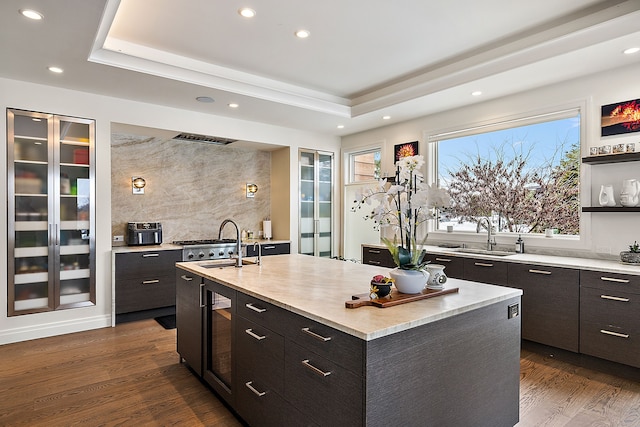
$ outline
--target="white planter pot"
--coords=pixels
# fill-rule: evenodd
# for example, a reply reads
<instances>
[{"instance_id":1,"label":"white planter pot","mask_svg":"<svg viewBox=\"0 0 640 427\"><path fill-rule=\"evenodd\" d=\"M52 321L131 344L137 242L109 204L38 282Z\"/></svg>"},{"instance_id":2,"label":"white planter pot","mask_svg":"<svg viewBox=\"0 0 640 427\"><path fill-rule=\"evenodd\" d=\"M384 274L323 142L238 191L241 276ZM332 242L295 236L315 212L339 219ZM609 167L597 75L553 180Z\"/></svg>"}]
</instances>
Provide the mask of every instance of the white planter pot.
<instances>
[{"instance_id":1,"label":"white planter pot","mask_svg":"<svg viewBox=\"0 0 640 427\"><path fill-rule=\"evenodd\" d=\"M425 271L409 270L404 270L398 268L391 270L390 275L394 280L395 286L399 293L414 294L421 293L426 284L429 277L429 273Z\"/></svg>"}]
</instances>

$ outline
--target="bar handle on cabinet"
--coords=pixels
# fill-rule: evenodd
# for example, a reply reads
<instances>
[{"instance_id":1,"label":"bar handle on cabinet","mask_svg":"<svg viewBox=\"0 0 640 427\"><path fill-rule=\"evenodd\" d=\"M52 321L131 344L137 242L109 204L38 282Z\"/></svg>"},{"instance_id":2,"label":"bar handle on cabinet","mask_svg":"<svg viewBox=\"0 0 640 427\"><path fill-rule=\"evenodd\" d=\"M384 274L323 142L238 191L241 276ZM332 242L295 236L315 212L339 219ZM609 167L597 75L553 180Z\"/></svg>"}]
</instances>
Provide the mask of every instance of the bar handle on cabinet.
<instances>
[{"instance_id":1,"label":"bar handle on cabinet","mask_svg":"<svg viewBox=\"0 0 640 427\"><path fill-rule=\"evenodd\" d=\"M305 366L310 369L315 373L323 377L328 377L331 373L331 371L326 372L312 365L308 359L304 359L301 363Z\"/></svg>"},{"instance_id":2,"label":"bar handle on cabinet","mask_svg":"<svg viewBox=\"0 0 640 427\"><path fill-rule=\"evenodd\" d=\"M379 261L370 260L366 263L373 265L379 265L382 263Z\"/></svg>"},{"instance_id":3,"label":"bar handle on cabinet","mask_svg":"<svg viewBox=\"0 0 640 427\"><path fill-rule=\"evenodd\" d=\"M203 301L203 292L205 285L204 281L203 283L200 283L199 290L199 307L204 309L205 305ZM192 278L189 279L192 280Z\"/></svg>"},{"instance_id":4,"label":"bar handle on cabinet","mask_svg":"<svg viewBox=\"0 0 640 427\"><path fill-rule=\"evenodd\" d=\"M553 274L549 271L533 269L528 269L529 273L538 274L549 275Z\"/></svg>"},{"instance_id":5,"label":"bar handle on cabinet","mask_svg":"<svg viewBox=\"0 0 640 427\"><path fill-rule=\"evenodd\" d=\"M372 249L368 249L368 253L376 254L380 254L381 252L380 250Z\"/></svg>"},{"instance_id":6,"label":"bar handle on cabinet","mask_svg":"<svg viewBox=\"0 0 640 427\"><path fill-rule=\"evenodd\" d=\"M261 397L265 395L267 393L265 392L261 392L256 389L252 386L252 381L250 381L245 383L245 386L251 390L256 396Z\"/></svg>"},{"instance_id":7,"label":"bar handle on cabinet","mask_svg":"<svg viewBox=\"0 0 640 427\"><path fill-rule=\"evenodd\" d=\"M48 245L51 246L52 244L53 230L53 226L54 225L50 224L48 226Z\"/></svg>"},{"instance_id":8,"label":"bar handle on cabinet","mask_svg":"<svg viewBox=\"0 0 640 427\"><path fill-rule=\"evenodd\" d=\"M158 283L161 281L158 279L155 279L151 280L145 280L140 283L144 285L150 284L153 284Z\"/></svg>"},{"instance_id":9,"label":"bar handle on cabinet","mask_svg":"<svg viewBox=\"0 0 640 427\"><path fill-rule=\"evenodd\" d=\"M253 332L251 328L245 330L245 333L259 341L264 339L267 337L265 336L260 336Z\"/></svg>"},{"instance_id":10,"label":"bar handle on cabinet","mask_svg":"<svg viewBox=\"0 0 640 427\"><path fill-rule=\"evenodd\" d=\"M628 337L629 339L629 334L627 334L619 333L602 329L600 331L601 333L613 336L627 339Z\"/></svg>"},{"instance_id":11,"label":"bar handle on cabinet","mask_svg":"<svg viewBox=\"0 0 640 427\"><path fill-rule=\"evenodd\" d=\"M303 332L311 336L316 339L321 341L324 342L330 341L333 338L329 337L325 337L318 334L312 331L311 331L309 327L306 327L301 329Z\"/></svg>"},{"instance_id":12,"label":"bar handle on cabinet","mask_svg":"<svg viewBox=\"0 0 640 427\"><path fill-rule=\"evenodd\" d=\"M601 280L606 281L621 283L629 283L629 280L625 279L613 278L604 276L600 278Z\"/></svg>"},{"instance_id":13,"label":"bar handle on cabinet","mask_svg":"<svg viewBox=\"0 0 640 427\"><path fill-rule=\"evenodd\" d=\"M474 262L474 265L482 267L492 267L495 266L491 263L486 263Z\"/></svg>"},{"instance_id":14,"label":"bar handle on cabinet","mask_svg":"<svg viewBox=\"0 0 640 427\"><path fill-rule=\"evenodd\" d=\"M319 232L318 233L319 225L319 220L314 220L314 234L318 234Z\"/></svg>"},{"instance_id":15,"label":"bar handle on cabinet","mask_svg":"<svg viewBox=\"0 0 640 427\"><path fill-rule=\"evenodd\" d=\"M55 227L55 231L54 235L55 239L55 245L60 245L59 232L58 228L59 228L58 224L56 224Z\"/></svg>"},{"instance_id":16,"label":"bar handle on cabinet","mask_svg":"<svg viewBox=\"0 0 640 427\"><path fill-rule=\"evenodd\" d=\"M628 302L631 300L628 298L618 297L606 295L601 295L600 297L603 299L618 301L623 302Z\"/></svg>"},{"instance_id":17,"label":"bar handle on cabinet","mask_svg":"<svg viewBox=\"0 0 640 427\"><path fill-rule=\"evenodd\" d=\"M254 303L248 303L244 306L258 313L262 313L268 310L266 309L257 307L252 304Z\"/></svg>"},{"instance_id":18,"label":"bar handle on cabinet","mask_svg":"<svg viewBox=\"0 0 640 427\"><path fill-rule=\"evenodd\" d=\"M143 254L142 256L143 258L154 257L159 257L159 254L157 253L150 253L146 254Z\"/></svg>"},{"instance_id":19,"label":"bar handle on cabinet","mask_svg":"<svg viewBox=\"0 0 640 427\"><path fill-rule=\"evenodd\" d=\"M193 279L194 278L184 275L182 275L181 278L186 281L192 281Z\"/></svg>"},{"instance_id":20,"label":"bar handle on cabinet","mask_svg":"<svg viewBox=\"0 0 640 427\"><path fill-rule=\"evenodd\" d=\"M440 258L436 257L435 260L441 262L452 262L452 260L450 259L444 258Z\"/></svg>"},{"instance_id":21,"label":"bar handle on cabinet","mask_svg":"<svg viewBox=\"0 0 640 427\"><path fill-rule=\"evenodd\" d=\"M267 250L274 249L277 247L275 246L265 246L264 245L263 250Z\"/></svg>"}]
</instances>

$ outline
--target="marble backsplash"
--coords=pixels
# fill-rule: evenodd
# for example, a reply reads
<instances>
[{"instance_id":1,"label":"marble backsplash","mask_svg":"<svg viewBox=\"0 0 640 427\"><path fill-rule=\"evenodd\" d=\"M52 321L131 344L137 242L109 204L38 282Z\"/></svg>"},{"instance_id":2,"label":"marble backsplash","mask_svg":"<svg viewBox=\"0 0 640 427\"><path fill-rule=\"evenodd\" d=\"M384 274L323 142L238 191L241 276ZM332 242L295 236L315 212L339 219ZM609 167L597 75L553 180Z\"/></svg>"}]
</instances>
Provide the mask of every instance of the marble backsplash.
<instances>
[{"instance_id":1,"label":"marble backsplash","mask_svg":"<svg viewBox=\"0 0 640 427\"><path fill-rule=\"evenodd\" d=\"M159 139L120 134L112 135L111 158L112 235L125 235L127 222L160 221L163 227L163 241L167 243L177 240L217 238L220 224L225 218L232 218L241 229L257 231L261 229L262 220L270 216L270 180L271 156L269 152L213 144ZM146 179L145 195L132 195L131 179L134 175ZM259 189L254 198L246 198L246 183L256 183ZM223 237L235 237L233 226L227 226Z\"/></svg>"}]
</instances>

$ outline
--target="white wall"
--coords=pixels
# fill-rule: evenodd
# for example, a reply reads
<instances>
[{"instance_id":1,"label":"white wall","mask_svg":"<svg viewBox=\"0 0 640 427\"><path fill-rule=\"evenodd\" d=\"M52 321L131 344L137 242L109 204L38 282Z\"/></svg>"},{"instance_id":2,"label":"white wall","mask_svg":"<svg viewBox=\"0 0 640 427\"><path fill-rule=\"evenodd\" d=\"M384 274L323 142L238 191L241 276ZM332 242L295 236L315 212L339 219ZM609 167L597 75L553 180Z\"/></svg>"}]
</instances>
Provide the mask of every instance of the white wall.
<instances>
[{"instance_id":1,"label":"white wall","mask_svg":"<svg viewBox=\"0 0 640 427\"><path fill-rule=\"evenodd\" d=\"M0 89L3 117L6 107L96 119L96 239L96 306L76 309L11 317L7 317L7 297L6 280L0 281L0 344L102 327L111 326L111 163L110 156L111 122L213 135L291 147L291 157L289 163L291 180L288 190L292 195L292 200L297 201L298 183L297 151L299 147L318 149L339 153L340 138L259 123L244 121L126 100L5 79L0 79ZM0 216L0 233L4 242L0 249L0 277L7 278L7 212L4 208ZM0 154L0 164L3 169L0 180L0 188L6 201L6 119L2 118L1 139L3 148ZM297 251L297 220L290 220L289 225L293 252ZM295 215L293 206L290 211Z\"/></svg>"},{"instance_id":2,"label":"white wall","mask_svg":"<svg viewBox=\"0 0 640 427\"><path fill-rule=\"evenodd\" d=\"M427 137L446 131L499 121L516 116L557 108L582 105L584 109L582 117L583 128L582 145L582 156L588 155L590 146L596 146L640 141L640 133L600 138L600 107L607 104L640 98L640 64L625 68L570 81L482 103L471 104L467 107L344 137L342 141L342 151L369 146L383 140L383 171L392 171L393 145L418 140L420 154L428 153ZM627 245L635 240L640 240L640 213L586 213L581 216L581 240L529 236L526 240L526 247L535 250L608 258L617 257L617 252L627 249ZM596 205L600 184L613 183L618 196L623 178L640 178L640 162L603 166L581 165L581 189L583 206ZM472 234L450 236L445 233L431 232L428 240L455 240L469 242L480 242L483 236ZM511 245L515 237L498 237L498 244ZM636 148L640 150L640 142Z\"/></svg>"}]
</instances>

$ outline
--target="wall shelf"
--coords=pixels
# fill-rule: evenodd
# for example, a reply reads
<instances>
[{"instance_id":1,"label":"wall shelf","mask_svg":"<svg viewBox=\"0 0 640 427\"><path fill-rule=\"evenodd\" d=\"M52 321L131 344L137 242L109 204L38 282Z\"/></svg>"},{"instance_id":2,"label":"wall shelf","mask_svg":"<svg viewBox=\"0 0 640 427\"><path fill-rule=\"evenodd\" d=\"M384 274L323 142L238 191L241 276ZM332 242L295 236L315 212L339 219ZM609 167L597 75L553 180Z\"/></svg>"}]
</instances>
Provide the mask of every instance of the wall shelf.
<instances>
[{"instance_id":1,"label":"wall shelf","mask_svg":"<svg viewBox=\"0 0 640 427\"><path fill-rule=\"evenodd\" d=\"M582 159L582 163L590 164L594 165L598 164L602 164L619 163L635 161L640 161L640 152L633 152L631 153L612 154L584 157Z\"/></svg>"},{"instance_id":2,"label":"wall shelf","mask_svg":"<svg viewBox=\"0 0 640 427\"><path fill-rule=\"evenodd\" d=\"M624 207L620 206L606 207L596 206L598 207L583 207L581 212L636 212L640 212L640 207Z\"/></svg>"}]
</instances>

